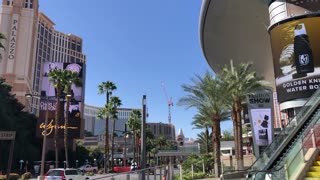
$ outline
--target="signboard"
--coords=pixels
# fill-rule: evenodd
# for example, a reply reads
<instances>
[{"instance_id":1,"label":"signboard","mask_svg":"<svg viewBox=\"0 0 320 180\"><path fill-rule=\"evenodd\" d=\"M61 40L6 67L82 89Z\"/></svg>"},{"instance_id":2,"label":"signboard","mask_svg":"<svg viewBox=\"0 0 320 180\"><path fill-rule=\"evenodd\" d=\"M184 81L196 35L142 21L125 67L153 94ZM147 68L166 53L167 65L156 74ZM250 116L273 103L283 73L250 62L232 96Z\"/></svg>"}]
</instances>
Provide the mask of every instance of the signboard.
<instances>
[{"instance_id":1,"label":"signboard","mask_svg":"<svg viewBox=\"0 0 320 180\"><path fill-rule=\"evenodd\" d=\"M261 145L262 146L266 146L270 144L272 142L273 138L273 118L274 120L273 111L273 102L272 91L268 90L261 90L247 96L247 101L249 117L251 124L251 128L253 136L254 144L255 155L259 155L261 153L259 150Z\"/></svg>"},{"instance_id":2,"label":"signboard","mask_svg":"<svg viewBox=\"0 0 320 180\"><path fill-rule=\"evenodd\" d=\"M80 137L81 121L83 120L82 116L82 112L83 94L83 87L76 87L73 83L71 86L71 93L72 97L70 101L70 106L68 112L68 126L69 127L64 127L65 114L66 108L66 103L65 98L61 98L60 107L60 115L57 126L55 123L56 99L56 95L57 91L53 84L49 80L48 74L51 70L56 69L64 69L72 71L77 72L78 76L82 81L82 84L84 84L83 71L83 63L66 63L48 62L44 62L43 64L42 85L41 96L50 97L48 102L46 99L41 99L40 104L40 117L37 123L37 137L41 137L45 136L52 137L54 136L55 127L58 129L58 135L60 138L64 137L64 129L68 128L68 138L72 139ZM48 119L47 134L44 134L45 124L45 118L47 107L48 109ZM61 94L63 97L65 94L62 89Z\"/></svg>"},{"instance_id":3,"label":"signboard","mask_svg":"<svg viewBox=\"0 0 320 180\"><path fill-rule=\"evenodd\" d=\"M320 5L318 0L286 0L287 4L288 3L287 7L288 11L288 14L295 14L295 15L299 14L303 14L307 11L316 12L320 9Z\"/></svg>"},{"instance_id":4,"label":"signboard","mask_svg":"<svg viewBox=\"0 0 320 180\"><path fill-rule=\"evenodd\" d=\"M306 17L289 21L285 21L270 28L270 33L272 50L274 66L276 86L278 99L280 103L295 99L304 98L309 98L320 86L320 51L319 47L320 37L320 17L314 16L316 17Z\"/></svg>"},{"instance_id":5,"label":"signboard","mask_svg":"<svg viewBox=\"0 0 320 180\"><path fill-rule=\"evenodd\" d=\"M0 131L0 140L14 140L15 138L16 132L14 131Z\"/></svg>"},{"instance_id":6,"label":"signboard","mask_svg":"<svg viewBox=\"0 0 320 180\"><path fill-rule=\"evenodd\" d=\"M10 60L14 60L15 58L15 52L17 41L18 23L19 15L17 14L13 14L12 17L12 22L10 32L9 46L8 53L8 59Z\"/></svg>"}]
</instances>

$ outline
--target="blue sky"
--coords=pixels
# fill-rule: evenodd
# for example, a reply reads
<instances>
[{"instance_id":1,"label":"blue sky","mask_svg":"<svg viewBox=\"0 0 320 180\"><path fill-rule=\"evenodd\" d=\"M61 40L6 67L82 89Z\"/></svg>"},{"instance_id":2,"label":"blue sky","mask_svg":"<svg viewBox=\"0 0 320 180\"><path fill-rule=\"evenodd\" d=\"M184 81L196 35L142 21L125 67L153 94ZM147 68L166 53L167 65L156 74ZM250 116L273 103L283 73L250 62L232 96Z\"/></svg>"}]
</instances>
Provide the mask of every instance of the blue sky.
<instances>
[{"instance_id":1,"label":"blue sky","mask_svg":"<svg viewBox=\"0 0 320 180\"><path fill-rule=\"evenodd\" d=\"M82 38L84 43L83 51L87 56L86 91L85 100L86 104L97 106L105 106L105 95L97 95L97 86L104 81L113 81L118 88L114 95L119 96L123 103L122 108L141 108L142 95L146 94L149 116L147 122L168 122L168 107L161 83L164 82L168 96L172 98L174 104L182 97L186 95L181 87L182 84L190 84L190 79L196 74L202 74L207 70L211 70L201 51L199 37L199 18L202 0L196 0L185 1L179 0L160 0L156 1L144 0L135 1L131 0L44 0L40 0L40 11L47 15L55 24L55 30L76 35ZM191 125L192 119L196 113L195 109L187 109L183 107L174 105L171 109L172 122L175 126L177 131L181 127L186 137L196 138L200 130L194 130ZM231 122L222 123L222 128L231 130Z\"/></svg>"}]
</instances>

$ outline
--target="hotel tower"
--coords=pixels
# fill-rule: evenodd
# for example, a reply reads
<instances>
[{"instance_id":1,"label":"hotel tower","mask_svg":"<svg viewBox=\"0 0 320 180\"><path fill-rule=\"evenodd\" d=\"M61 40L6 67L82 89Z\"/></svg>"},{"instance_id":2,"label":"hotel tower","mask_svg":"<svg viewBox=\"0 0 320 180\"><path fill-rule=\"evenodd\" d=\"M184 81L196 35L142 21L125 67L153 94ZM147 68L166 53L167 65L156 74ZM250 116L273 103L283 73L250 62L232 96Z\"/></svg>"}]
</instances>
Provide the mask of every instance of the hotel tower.
<instances>
[{"instance_id":1,"label":"hotel tower","mask_svg":"<svg viewBox=\"0 0 320 180\"><path fill-rule=\"evenodd\" d=\"M37 126L37 136L41 138L44 125L43 125L46 109L49 108L49 122L54 119L55 106L55 102L48 102L44 99L40 99L39 96L51 97L55 100L56 90L51 82L49 82L47 74L51 69L67 69L78 73L78 77L82 80L82 87L71 86L71 90L72 97L69 110L70 124L74 130L68 132L70 138L79 138L83 136L84 121L83 121L86 66L86 56L82 52L83 42L81 38L77 36L60 32L54 29L55 23L43 13L39 11L39 0L3 0L0 9L0 33L4 34L6 39L1 41L5 48L0 50L0 76L6 80L6 83L12 86L12 94L15 94L17 99L25 106L27 110L40 117ZM60 116L58 121L58 125L62 125L64 120L64 116ZM25 98L25 94L31 94L37 96L30 99ZM61 101L63 109L65 107L65 101ZM59 130L59 134L63 134L63 130ZM48 135L50 139L53 135Z\"/></svg>"}]
</instances>

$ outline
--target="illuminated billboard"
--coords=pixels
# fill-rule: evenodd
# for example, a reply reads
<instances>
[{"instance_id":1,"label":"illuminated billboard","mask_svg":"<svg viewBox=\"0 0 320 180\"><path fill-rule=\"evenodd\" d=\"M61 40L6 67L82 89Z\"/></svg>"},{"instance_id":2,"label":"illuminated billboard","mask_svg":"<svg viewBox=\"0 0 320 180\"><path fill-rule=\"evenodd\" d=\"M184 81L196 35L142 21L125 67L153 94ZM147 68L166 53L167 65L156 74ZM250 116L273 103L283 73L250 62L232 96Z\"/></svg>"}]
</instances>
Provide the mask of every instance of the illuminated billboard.
<instances>
[{"instance_id":1,"label":"illuminated billboard","mask_svg":"<svg viewBox=\"0 0 320 180\"><path fill-rule=\"evenodd\" d=\"M287 20L273 26L269 29L271 40L271 44L274 64L275 78L278 100L280 103L295 99L310 97L320 86L320 51L319 47L320 37L320 17L313 16L311 17L297 18L290 21Z\"/></svg>"},{"instance_id":2,"label":"illuminated billboard","mask_svg":"<svg viewBox=\"0 0 320 180\"><path fill-rule=\"evenodd\" d=\"M44 124L47 107L48 107L48 131L46 135L49 137L53 137L55 128L58 128L58 135L61 139L64 135L64 123L66 107L66 101L64 97L62 97L66 95L62 89L61 93L60 106L60 116L58 120L58 125L55 125L55 121L56 99L56 95L57 91L53 84L49 80L48 74L51 70L56 69L64 69L79 73L78 76L84 82L83 71L83 63L64 63L48 62L44 62L43 65L42 83L41 92L41 96L48 97L49 101L42 99L40 102L40 115L39 121L37 124L37 136L39 137L44 136ZM80 138L80 133L82 117L83 91L82 87L77 87L72 83L71 89L71 93L72 97L70 101L70 106L68 112L69 121L68 122L68 138Z\"/></svg>"}]
</instances>

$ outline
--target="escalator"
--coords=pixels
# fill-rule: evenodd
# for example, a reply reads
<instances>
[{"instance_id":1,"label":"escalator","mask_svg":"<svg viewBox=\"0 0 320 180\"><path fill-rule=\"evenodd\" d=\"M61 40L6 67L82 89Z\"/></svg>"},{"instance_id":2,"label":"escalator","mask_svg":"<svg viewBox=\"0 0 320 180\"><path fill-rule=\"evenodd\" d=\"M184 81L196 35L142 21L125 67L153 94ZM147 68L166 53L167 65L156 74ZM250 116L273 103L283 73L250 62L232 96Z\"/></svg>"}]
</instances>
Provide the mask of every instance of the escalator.
<instances>
[{"instance_id":1,"label":"escalator","mask_svg":"<svg viewBox=\"0 0 320 180\"><path fill-rule=\"evenodd\" d=\"M287 126L276 136L272 142L257 159L252 166L248 169L242 171L224 172L223 179L231 179L237 177L231 174L236 174L245 175L249 179L265 179L265 174L277 174L277 178L271 178L274 179L287 179L288 174L287 169L288 162L290 161L290 165L292 164L290 158L296 159L296 151L301 154L301 150L305 152L305 148L303 148L303 143L307 137L309 138L310 131L314 128L316 124L320 123L320 90L317 90L304 105L299 112Z\"/></svg>"}]
</instances>

